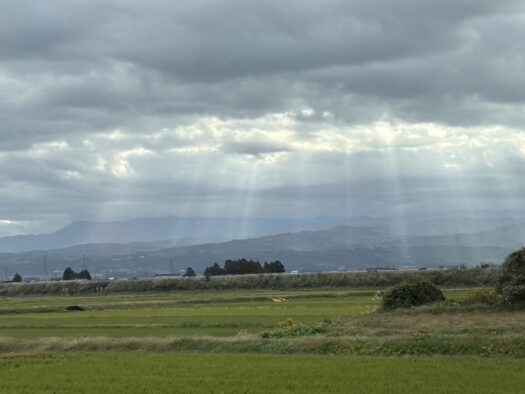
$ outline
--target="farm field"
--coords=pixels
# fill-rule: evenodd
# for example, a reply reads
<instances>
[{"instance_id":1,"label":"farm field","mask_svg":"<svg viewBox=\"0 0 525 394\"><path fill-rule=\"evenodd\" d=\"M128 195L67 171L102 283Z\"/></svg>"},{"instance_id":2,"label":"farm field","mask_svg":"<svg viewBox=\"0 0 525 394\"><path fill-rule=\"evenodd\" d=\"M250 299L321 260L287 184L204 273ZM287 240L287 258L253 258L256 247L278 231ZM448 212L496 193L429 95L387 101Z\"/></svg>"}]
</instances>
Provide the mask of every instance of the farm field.
<instances>
[{"instance_id":1,"label":"farm field","mask_svg":"<svg viewBox=\"0 0 525 394\"><path fill-rule=\"evenodd\" d=\"M0 298L0 336L24 338L45 337L79 337L94 336L117 337L156 336L232 336L242 333L258 333L284 319L291 318L296 322L311 322L342 319L369 314L378 306L376 290L329 290L283 291L262 290L254 291L222 291L157 293L153 294L141 293L100 296L41 296ZM65 311L70 304L82 307L84 311ZM448 296L460 296L464 290L448 290Z\"/></svg>"},{"instance_id":2,"label":"farm field","mask_svg":"<svg viewBox=\"0 0 525 394\"><path fill-rule=\"evenodd\" d=\"M444 358L399 358L377 357L247 355L223 354L219 355L199 354L91 353L76 353L23 357L9 357L0 359L0 393L34 394L41 393L93 393L97 392L120 393L282 393L404 393L408 392L421 393L523 393L525 363L516 360L502 359Z\"/></svg>"},{"instance_id":3,"label":"farm field","mask_svg":"<svg viewBox=\"0 0 525 394\"><path fill-rule=\"evenodd\" d=\"M0 298L0 393L90 393L101 391L116 393L239 393L303 393L389 392L467 393L522 392L525 380L525 311L440 310L432 307L377 313L377 289L306 289L308 290L192 291L74 296L32 296ZM448 300L461 298L470 289L445 289ZM82 311L66 311L67 306L80 306ZM302 329L295 333L288 330L295 327Z\"/></svg>"}]
</instances>

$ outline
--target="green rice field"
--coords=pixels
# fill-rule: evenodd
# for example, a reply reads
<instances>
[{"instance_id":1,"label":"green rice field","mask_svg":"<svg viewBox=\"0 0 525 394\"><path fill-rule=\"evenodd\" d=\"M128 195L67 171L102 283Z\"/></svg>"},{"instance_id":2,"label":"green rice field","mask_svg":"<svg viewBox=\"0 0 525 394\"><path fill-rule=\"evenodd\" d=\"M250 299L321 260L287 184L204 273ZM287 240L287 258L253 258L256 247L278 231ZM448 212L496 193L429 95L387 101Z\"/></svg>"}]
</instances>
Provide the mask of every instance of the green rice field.
<instances>
[{"instance_id":1,"label":"green rice field","mask_svg":"<svg viewBox=\"0 0 525 394\"><path fill-rule=\"evenodd\" d=\"M522 393L525 381L525 362L502 359L493 360L462 358L397 358L375 357L242 355L230 354L211 355L207 354L77 353L73 354L58 354L28 357L9 357L0 359L0 392L26 394L51 393L165 393L399 393Z\"/></svg>"},{"instance_id":2,"label":"green rice field","mask_svg":"<svg viewBox=\"0 0 525 394\"><path fill-rule=\"evenodd\" d=\"M23 338L46 337L50 336L69 337L101 336L108 337L165 336L231 336L241 333L258 333L284 319L291 318L297 322L309 322L365 315L375 310L378 304L375 290L328 290L282 291L259 290L255 291L223 291L156 293L152 294L142 293L100 296L49 296L0 298L0 336ZM85 311L66 311L66 306L79 305ZM447 292L454 296L461 294L461 289Z\"/></svg>"},{"instance_id":3,"label":"green rice field","mask_svg":"<svg viewBox=\"0 0 525 394\"><path fill-rule=\"evenodd\" d=\"M217 336L232 336L242 331L249 333L260 332L277 321L291 317L298 321L314 321L341 316L349 316L368 313L376 307L378 301L374 299L374 291L284 292L257 291L251 292L230 292L142 294L78 297L35 297L0 299L1 316L0 336L27 337L57 336L61 337L94 336L120 337L125 336L164 336L171 335L198 336L202 335ZM77 305L83 307L85 311L65 311L67 305Z\"/></svg>"},{"instance_id":4,"label":"green rice field","mask_svg":"<svg viewBox=\"0 0 525 394\"><path fill-rule=\"evenodd\" d=\"M193 291L75 296L25 296L0 298L0 393L206 393L498 393L519 393L525 386L525 312L465 310L452 311L433 308L381 313L376 312L378 305L377 289L310 289L306 290ZM450 301L463 296L468 289L449 289L444 291ZM80 307L81 311L67 311L70 306Z\"/></svg>"}]
</instances>

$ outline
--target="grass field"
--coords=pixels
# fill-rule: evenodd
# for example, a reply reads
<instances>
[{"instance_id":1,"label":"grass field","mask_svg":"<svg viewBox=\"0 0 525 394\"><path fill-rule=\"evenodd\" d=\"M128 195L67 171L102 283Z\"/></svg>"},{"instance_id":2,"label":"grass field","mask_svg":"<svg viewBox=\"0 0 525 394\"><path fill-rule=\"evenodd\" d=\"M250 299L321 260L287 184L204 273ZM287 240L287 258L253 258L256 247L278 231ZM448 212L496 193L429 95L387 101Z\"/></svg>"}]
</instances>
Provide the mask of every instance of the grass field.
<instances>
[{"instance_id":1,"label":"grass field","mask_svg":"<svg viewBox=\"0 0 525 394\"><path fill-rule=\"evenodd\" d=\"M12 357L0 359L0 393L98 393L264 393L407 393L522 393L525 382L525 364L521 361L501 359L443 358L396 358L374 357L241 355L230 354L220 355L120 353L77 353L73 354L56 354L48 356Z\"/></svg>"},{"instance_id":2,"label":"grass field","mask_svg":"<svg viewBox=\"0 0 525 394\"><path fill-rule=\"evenodd\" d=\"M232 336L242 331L250 333L260 332L277 321L291 317L297 321L317 321L326 318L357 315L370 312L375 308L377 302L374 298L374 291L333 291L321 292L309 291L273 292L269 291L239 292L225 292L150 294L146 295L140 294L80 297L33 297L0 299L0 306L2 313L0 321L0 336L25 337L64 336L108 336L112 337L133 336L162 336L171 335L200 336L204 335L219 336ZM86 311L76 312L65 311L65 307L72 304L84 307Z\"/></svg>"},{"instance_id":3,"label":"grass field","mask_svg":"<svg viewBox=\"0 0 525 394\"><path fill-rule=\"evenodd\" d=\"M207 291L203 292L143 293L97 296L28 297L0 298L0 353L34 353L64 351L121 351L222 353L289 353L367 355L460 355L525 357L525 312L469 311L441 311L435 308L383 313L374 313L378 303L375 290L318 289L285 291ZM291 318L294 322L293 331L277 328L277 323ZM455 289L446 291L448 299L462 296L466 290ZM80 305L85 311L69 312L64 309L69 305Z\"/></svg>"},{"instance_id":4,"label":"grass field","mask_svg":"<svg viewBox=\"0 0 525 394\"><path fill-rule=\"evenodd\" d=\"M317 393L378 392L439 392L446 393L523 392L525 379L525 311L508 312L459 309L422 308L384 313L375 313L378 303L375 289L310 289L306 290L209 291L191 292L115 294L96 296L33 296L0 298L0 393L90 393L101 391L116 393L220 393L313 392ZM293 319L294 326L314 327L320 324L325 328L319 333L266 338L263 333L278 331L277 322ZM468 289L445 290L448 299L460 298ZM69 305L80 305L84 311L65 311Z\"/></svg>"},{"instance_id":5,"label":"grass field","mask_svg":"<svg viewBox=\"0 0 525 394\"><path fill-rule=\"evenodd\" d=\"M140 293L119 295L76 297L22 297L0 298L0 336L27 338L52 336L65 337L102 336L107 337L154 336L232 336L240 333L258 333L284 319L291 318L298 322L312 322L327 319L334 320L369 314L377 307L376 290L327 290L281 291L262 290L256 291L220 291L161 293L148 294ZM69 312L64 309L69 305L79 305L87 310L79 312ZM454 297L463 293L462 289L447 292Z\"/></svg>"}]
</instances>

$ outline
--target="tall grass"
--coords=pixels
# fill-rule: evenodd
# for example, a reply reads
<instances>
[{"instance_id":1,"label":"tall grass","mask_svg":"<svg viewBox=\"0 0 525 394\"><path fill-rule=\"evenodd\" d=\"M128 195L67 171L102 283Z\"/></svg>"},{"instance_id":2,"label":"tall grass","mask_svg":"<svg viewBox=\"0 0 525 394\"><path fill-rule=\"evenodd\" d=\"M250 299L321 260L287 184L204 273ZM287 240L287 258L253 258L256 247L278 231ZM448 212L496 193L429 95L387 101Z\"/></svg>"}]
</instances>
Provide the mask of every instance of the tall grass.
<instances>
[{"instance_id":1,"label":"tall grass","mask_svg":"<svg viewBox=\"0 0 525 394\"><path fill-rule=\"evenodd\" d=\"M137 337L115 338L100 337L62 338L53 337L21 340L12 338L0 337L0 354L38 354L52 352L117 352L138 351L150 353L183 352L214 353L306 354L328 354L382 356L399 356L403 355L420 356L442 355L451 356L467 355L472 356L525 358L525 339L521 337L505 336L494 338L486 336L453 336L430 334L417 334L412 336L395 336L388 338L370 338L311 336L291 338L262 338L252 335L241 335L227 338L207 337Z\"/></svg>"}]
</instances>

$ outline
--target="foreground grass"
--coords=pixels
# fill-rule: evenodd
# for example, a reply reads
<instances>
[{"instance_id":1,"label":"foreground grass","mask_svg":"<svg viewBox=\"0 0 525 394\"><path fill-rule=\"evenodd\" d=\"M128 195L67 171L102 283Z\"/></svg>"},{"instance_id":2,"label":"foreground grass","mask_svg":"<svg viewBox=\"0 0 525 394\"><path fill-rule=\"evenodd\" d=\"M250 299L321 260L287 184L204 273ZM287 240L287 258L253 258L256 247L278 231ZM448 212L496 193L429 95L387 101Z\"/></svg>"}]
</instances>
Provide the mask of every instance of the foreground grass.
<instances>
[{"instance_id":1,"label":"foreground grass","mask_svg":"<svg viewBox=\"0 0 525 394\"><path fill-rule=\"evenodd\" d=\"M108 353L82 354L59 354L24 357L10 357L0 359L0 393L93 393L97 392L122 393L357 393L522 393L525 382L525 364L521 361L501 359L431 358L412 359L408 358L307 356L229 355Z\"/></svg>"}]
</instances>

